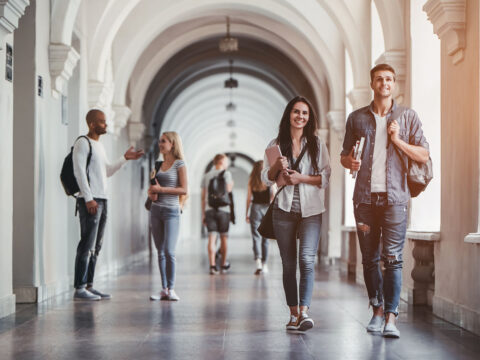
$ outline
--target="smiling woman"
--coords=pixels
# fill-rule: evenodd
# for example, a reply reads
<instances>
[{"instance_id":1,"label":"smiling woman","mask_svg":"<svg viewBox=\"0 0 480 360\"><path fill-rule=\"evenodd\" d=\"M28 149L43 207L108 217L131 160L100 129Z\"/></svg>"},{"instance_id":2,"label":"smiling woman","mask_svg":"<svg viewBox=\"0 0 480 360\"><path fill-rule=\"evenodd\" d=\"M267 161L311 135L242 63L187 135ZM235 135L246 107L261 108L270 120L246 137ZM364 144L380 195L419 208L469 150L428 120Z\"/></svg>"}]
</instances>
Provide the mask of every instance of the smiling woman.
<instances>
[{"instance_id":1,"label":"smiling woman","mask_svg":"<svg viewBox=\"0 0 480 360\"><path fill-rule=\"evenodd\" d=\"M283 272L283 283L287 304L290 309L290 320L286 326L286 330L296 330L305 331L313 328L314 322L308 315L307 311L310 305L313 290L314 278L313 269L320 239L322 220L322 214L325 210L324 197L324 189L328 186L331 169L328 151L325 144L316 134L317 126L316 114L311 104L306 98L298 96L288 102L281 119L277 138L271 141L268 147L276 145L280 146L283 155L271 164L265 154L264 161L265 166L262 172L262 179L266 185L271 186L279 176L283 178L287 184L280 189L273 208L273 227L282 260ZM299 241L299 255L300 283L298 289L296 276L297 262L297 237Z\"/></svg>"}]
</instances>

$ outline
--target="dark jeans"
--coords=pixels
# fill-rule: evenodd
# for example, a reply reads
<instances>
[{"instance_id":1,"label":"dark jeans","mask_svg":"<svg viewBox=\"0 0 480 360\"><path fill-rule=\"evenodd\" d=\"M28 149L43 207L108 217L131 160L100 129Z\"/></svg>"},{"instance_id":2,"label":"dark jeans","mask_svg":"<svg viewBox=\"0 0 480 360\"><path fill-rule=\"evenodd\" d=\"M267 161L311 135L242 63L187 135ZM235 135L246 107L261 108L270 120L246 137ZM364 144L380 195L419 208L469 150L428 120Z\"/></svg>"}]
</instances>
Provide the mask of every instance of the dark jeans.
<instances>
[{"instance_id":1,"label":"dark jeans","mask_svg":"<svg viewBox=\"0 0 480 360\"><path fill-rule=\"evenodd\" d=\"M297 263L297 237L299 240L299 254L300 284L299 288L300 306L310 306L314 282L314 265L319 243L322 220L322 215L320 214L304 218L299 213L286 212L278 208L274 208L273 213L273 222L275 234L282 261L283 271L283 284L288 306L294 306L298 305L298 297L296 271Z\"/></svg>"},{"instance_id":2,"label":"dark jeans","mask_svg":"<svg viewBox=\"0 0 480 360\"><path fill-rule=\"evenodd\" d=\"M253 243L254 259L261 259L263 263L267 261L268 253L268 239L262 237L258 231L259 226L263 217L268 209L269 204L257 204L253 203L251 206L250 215L250 221Z\"/></svg>"},{"instance_id":3,"label":"dark jeans","mask_svg":"<svg viewBox=\"0 0 480 360\"><path fill-rule=\"evenodd\" d=\"M402 281L403 249L405 240L408 214L406 205L387 205L387 193L372 193L371 204L354 204L354 212L356 221L364 273L364 278L371 306L378 307L384 305L384 311L398 315L398 308ZM381 258L384 263L385 273L383 278L379 262Z\"/></svg>"},{"instance_id":4,"label":"dark jeans","mask_svg":"<svg viewBox=\"0 0 480 360\"><path fill-rule=\"evenodd\" d=\"M157 250L159 266L163 288L174 289L175 281L175 273L176 265L175 250L179 234L180 218L180 211L179 207L166 207L158 206L154 204L151 209L150 214L152 232Z\"/></svg>"},{"instance_id":5,"label":"dark jeans","mask_svg":"<svg viewBox=\"0 0 480 360\"><path fill-rule=\"evenodd\" d=\"M77 205L79 214L81 234L81 238L77 248L77 252L75 262L75 269L74 286L76 289L83 288L87 285L93 285L95 269L97 258L101 249L102 245L104 231L107 218L107 200L103 199L95 199L98 205L97 213L94 216L88 213L84 198L78 198Z\"/></svg>"}]
</instances>

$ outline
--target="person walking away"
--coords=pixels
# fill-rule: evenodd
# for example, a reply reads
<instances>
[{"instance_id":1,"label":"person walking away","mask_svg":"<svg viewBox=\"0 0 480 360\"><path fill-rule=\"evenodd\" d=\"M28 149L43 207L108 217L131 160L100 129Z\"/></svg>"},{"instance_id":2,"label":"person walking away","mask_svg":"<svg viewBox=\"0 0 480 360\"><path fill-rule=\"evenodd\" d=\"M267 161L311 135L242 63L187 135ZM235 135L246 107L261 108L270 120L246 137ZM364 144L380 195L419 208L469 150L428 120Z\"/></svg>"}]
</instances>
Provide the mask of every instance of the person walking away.
<instances>
[{"instance_id":1,"label":"person walking away","mask_svg":"<svg viewBox=\"0 0 480 360\"><path fill-rule=\"evenodd\" d=\"M261 176L261 171L263 167L263 160L255 162L251 173L249 179L247 187L246 216L246 222L250 224L253 243L253 248L254 258L256 266L255 275L259 275L263 273L268 273L268 267L267 263L268 255L268 239L261 236L258 230L261 221L267 210L271 200L273 200L272 188L262 183Z\"/></svg>"},{"instance_id":2,"label":"person walking away","mask_svg":"<svg viewBox=\"0 0 480 360\"><path fill-rule=\"evenodd\" d=\"M217 154L213 160L214 168L204 175L202 181L202 223L207 226L208 234L208 243L207 248L210 267L210 275L218 274L218 271L215 258L216 254L216 244L217 232L220 236L220 252L222 261L221 268L221 273L227 273L231 265L227 260L227 246L230 217L230 198L228 194L232 192L234 184L231 172L227 170L229 165L228 158L225 154Z\"/></svg>"}]
</instances>

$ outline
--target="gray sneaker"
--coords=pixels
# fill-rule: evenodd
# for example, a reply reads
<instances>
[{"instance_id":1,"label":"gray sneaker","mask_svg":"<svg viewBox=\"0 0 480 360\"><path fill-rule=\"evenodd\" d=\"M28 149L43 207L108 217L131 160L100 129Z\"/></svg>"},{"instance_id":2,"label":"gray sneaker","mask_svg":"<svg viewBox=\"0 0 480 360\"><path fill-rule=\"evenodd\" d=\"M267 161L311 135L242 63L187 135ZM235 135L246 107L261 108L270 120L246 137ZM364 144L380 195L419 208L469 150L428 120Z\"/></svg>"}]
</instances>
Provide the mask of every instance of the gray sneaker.
<instances>
[{"instance_id":1,"label":"gray sneaker","mask_svg":"<svg viewBox=\"0 0 480 360\"><path fill-rule=\"evenodd\" d=\"M87 288L87 291L95 295L100 296L102 300L107 300L111 299L111 295L109 294L103 293L93 288Z\"/></svg>"},{"instance_id":2,"label":"gray sneaker","mask_svg":"<svg viewBox=\"0 0 480 360\"><path fill-rule=\"evenodd\" d=\"M373 315L368 325L367 326L367 332L381 332L384 320L384 317L382 316L377 316Z\"/></svg>"},{"instance_id":3,"label":"gray sneaker","mask_svg":"<svg viewBox=\"0 0 480 360\"><path fill-rule=\"evenodd\" d=\"M385 324L385 327L383 332L383 336L387 338L400 338L400 332L396 326L395 323L391 322L389 322Z\"/></svg>"},{"instance_id":4,"label":"gray sneaker","mask_svg":"<svg viewBox=\"0 0 480 360\"><path fill-rule=\"evenodd\" d=\"M96 301L101 300L101 297L92 293L88 291L84 288L80 289L76 289L74 293L74 298L73 296L74 301Z\"/></svg>"}]
</instances>

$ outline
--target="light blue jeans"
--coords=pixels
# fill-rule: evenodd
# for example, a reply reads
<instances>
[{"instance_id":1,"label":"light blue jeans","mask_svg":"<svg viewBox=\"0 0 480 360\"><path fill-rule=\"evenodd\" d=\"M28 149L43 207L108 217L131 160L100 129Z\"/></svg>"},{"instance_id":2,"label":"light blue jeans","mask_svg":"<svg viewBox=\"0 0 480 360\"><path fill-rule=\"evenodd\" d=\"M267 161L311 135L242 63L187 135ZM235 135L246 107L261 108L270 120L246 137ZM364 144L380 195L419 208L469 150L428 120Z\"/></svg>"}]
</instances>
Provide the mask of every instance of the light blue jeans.
<instances>
[{"instance_id":1,"label":"light blue jeans","mask_svg":"<svg viewBox=\"0 0 480 360\"><path fill-rule=\"evenodd\" d=\"M250 215L250 221L253 244L254 259L261 259L263 263L267 261L268 253L268 239L262 237L258 231L259 226L263 217L268 209L269 204L257 204L253 203L251 206Z\"/></svg>"},{"instance_id":2,"label":"light blue jeans","mask_svg":"<svg viewBox=\"0 0 480 360\"><path fill-rule=\"evenodd\" d=\"M299 255L300 283L299 290L300 306L310 306L311 299L313 291L315 269L314 268L315 259L319 244L322 220L322 215L320 214L304 218L299 213L286 212L276 207L273 211L273 225L282 261L283 271L283 284L288 306L298 306L298 296L296 272L297 262L297 237L299 240Z\"/></svg>"},{"instance_id":3,"label":"light blue jeans","mask_svg":"<svg viewBox=\"0 0 480 360\"><path fill-rule=\"evenodd\" d=\"M357 225L357 230L362 258L364 278L371 305L375 307L384 306L384 312L398 315L398 310L402 280L403 250L406 234L408 213L406 204L387 205L387 193L372 193L371 204L354 204L354 212ZM380 268L380 258L384 262L385 272L384 277Z\"/></svg>"},{"instance_id":4,"label":"light blue jeans","mask_svg":"<svg viewBox=\"0 0 480 360\"><path fill-rule=\"evenodd\" d=\"M158 255L158 261L163 288L173 289L175 282L175 267L176 265L175 250L179 234L180 216L180 211L179 207L163 207L152 204L150 215L152 232Z\"/></svg>"}]
</instances>

